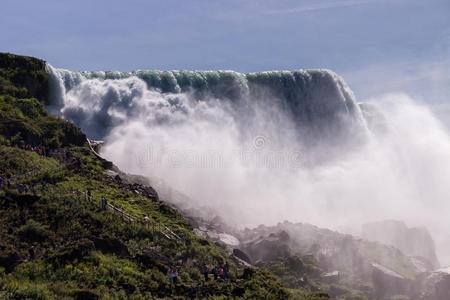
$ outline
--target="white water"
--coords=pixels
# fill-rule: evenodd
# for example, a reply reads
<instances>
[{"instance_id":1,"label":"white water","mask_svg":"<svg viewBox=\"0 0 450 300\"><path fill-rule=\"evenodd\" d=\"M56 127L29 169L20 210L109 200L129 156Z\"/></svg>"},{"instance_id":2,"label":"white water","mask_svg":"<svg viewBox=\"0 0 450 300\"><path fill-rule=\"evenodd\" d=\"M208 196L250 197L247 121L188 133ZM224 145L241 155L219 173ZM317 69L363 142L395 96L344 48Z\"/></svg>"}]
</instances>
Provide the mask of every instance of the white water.
<instances>
[{"instance_id":1,"label":"white water","mask_svg":"<svg viewBox=\"0 0 450 300\"><path fill-rule=\"evenodd\" d=\"M179 73L145 71L130 73L78 73L52 69L56 88L53 111L75 122L90 136L105 139L106 144L101 153L125 171L163 179L173 187L189 196L193 207L207 206L235 226L269 225L285 220L306 222L330 228L354 227L366 222L384 219L401 219L412 225L426 225L437 242L441 262L450 262L445 253L450 249L447 236L450 223L448 218L450 189L450 137L442 125L427 108L416 104L406 95L398 94L370 100L378 107L371 122L367 122L343 80L328 71L303 71L299 73L280 72L245 75L231 72L195 72ZM187 77L190 84L181 84ZM370 126L375 119L379 126ZM202 86L201 95L197 86Z\"/></svg>"}]
</instances>

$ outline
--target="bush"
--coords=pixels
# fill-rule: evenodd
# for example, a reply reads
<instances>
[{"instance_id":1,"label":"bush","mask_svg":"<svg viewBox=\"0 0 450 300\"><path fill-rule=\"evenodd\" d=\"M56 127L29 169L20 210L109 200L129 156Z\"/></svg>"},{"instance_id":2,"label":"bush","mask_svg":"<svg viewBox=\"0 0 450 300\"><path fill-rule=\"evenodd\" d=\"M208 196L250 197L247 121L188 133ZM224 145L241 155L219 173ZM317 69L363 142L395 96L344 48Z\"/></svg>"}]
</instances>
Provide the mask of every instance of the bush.
<instances>
[{"instance_id":1,"label":"bush","mask_svg":"<svg viewBox=\"0 0 450 300\"><path fill-rule=\"evenodd\" d=\"M45 277L48 271L52 271L47 269L49 266L45 264L46 263L42 260L34 260L30 261L27 261L20 264L16 267L15 272L15 276L16 278L25 279L31 281L37 280L41 278Z\"/></svg>"},{"instance_id":2,"label":"bush","mask_svg":"<svg viewBox=\"0 0 450 300\"><path fill-rule=\"evenodd\" d=\"M37 118L46 114L45 110L42 104L36 99L30 98L32 99L19 99L15 101L15 104L18 109L27 117L32 118Z\"/></svg>"},{"instance_id":3,"label":"bush","mask_svg":"<svg viewBox=\"0 0 450 300\"><path fill-rule=\"evenodd\" d=\"M6 289L6 299L15 300L31 299L36 300L41 300L54 299L53 295L50 293L46 287L42 285L34 284L27 282L20 282L12 281L7 284Z\"/></svg>"},{"instance_id":4,"label":"bush","mask_svg":"<svg viewBox=\"0 0 450 300\"><path fill-rule=\"evenodd\" d=\"M48 238L50 234L49 230L45 226L38 222L30 218L27 222L18 229L17 234L23 239L29 241L42 241Z\"/></svg>"},{"instance_id":5,"label":"bush","mask_svg":"<svg viewBox=\"0 0 450 300\"><path fill-rule=\"evenodd\" d=\"M202 275L198 269L196 268L189 268L188 270L189 276L191 279L197 282L201 280L202 276Z\"/></svg>"}]
</instances>

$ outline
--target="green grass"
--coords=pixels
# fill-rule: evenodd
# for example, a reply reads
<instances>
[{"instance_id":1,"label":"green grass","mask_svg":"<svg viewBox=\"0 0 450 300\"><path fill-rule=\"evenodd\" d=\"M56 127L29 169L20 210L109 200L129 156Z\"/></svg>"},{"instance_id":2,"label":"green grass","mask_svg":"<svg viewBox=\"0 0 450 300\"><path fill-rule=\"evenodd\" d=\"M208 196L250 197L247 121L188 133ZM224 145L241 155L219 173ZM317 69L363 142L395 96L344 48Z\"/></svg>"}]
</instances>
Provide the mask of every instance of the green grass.
<instances>
[{"instance_id":1,"label":"green grass","mask_svg":"<svg viewBox=\"0 0 450 300\"><path fill-rule=\"evenodd\" d=\"M19 99L8 95L0 96L0 135L3 135L2 143L8 145L26 145L37 146L41 145L50 148L56 148L70 146L74 145L81 146L85 143L86 137L80 130L70 123L64 120L50 116L46 112L41 102L34 98L26 99Z\"/></svg>"}]
</instances>

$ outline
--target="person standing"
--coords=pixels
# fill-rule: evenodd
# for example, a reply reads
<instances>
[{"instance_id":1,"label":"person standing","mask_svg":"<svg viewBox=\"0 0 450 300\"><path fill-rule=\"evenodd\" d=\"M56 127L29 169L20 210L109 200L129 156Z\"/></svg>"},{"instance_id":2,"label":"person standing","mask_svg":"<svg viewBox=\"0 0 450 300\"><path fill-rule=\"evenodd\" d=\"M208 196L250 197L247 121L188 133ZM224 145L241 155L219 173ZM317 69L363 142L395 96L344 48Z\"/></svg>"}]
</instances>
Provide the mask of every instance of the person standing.
<instances>
[{"instance_id":1,"label":"person standing","mask_svg":"<svg viewBox=\"0 0 450 300\"><path fill-rule=\"evenodd\" d=\"M218 272L218 274L221 279L224 279L224 267L222 263L219 265Z\"/></svg>"},{"instance_id":2,"label":"person standing","mask_svg":"<svg viewBox=\"0 0 450 300\"><path fill-rule=\"evenodd\" d=\"M224 276L227 280L229 277L229 273L230 267L228 262L227 260L224 266Z\"/></svg>"},{"instance_id":3,"label":"person standing","mask_svg":"<svg viewBox=\"0 0 450 300\"><path fill-rule=\"evenodd\" d=\"M100 204L102 210L106 210L107 206L107 201L105 197L101 197Z\"/></svg>"},{"instance_id":4,"label":"person standing","mask_svg":"<svg viewBox=\"0 0 450 300\"><path fill-rule=\"evenodd\" d=\"M175 267L173 267L173 283L176 285L178 282L178 269Z\"/></svg>"},{"instance_id":5,"label":"person standing","mask_svg":"<svg viewBox=\"0 0 450 300\"><path fill-rule=\"evenodd\" d=\"M218 270L217 266L213 266L215 267L212 269L213 277L214 275L214 280L217 280L218 278Z\"/></svg>"},{"instance_id":6,"label":"person standing","mask_svg":"<svg viewBox=\"0 0 450 300\"><path fill-rule=\"evenodd\" d=\"M174 277L173 268L171 267L169 267L167 273L167 277L168 275L169 282L171 286L174 284Z\"/></svg>"},{"instance_id":7,"label":"person standing","mask_svg":"<svg viewBox=\"0 0 450 300\"><path fill-rule=\"evenodd\" d=\"M201 271L204 276L205 281L206 283L209 279L209 269L206 263L204 263L201 269Z\"/></svg>"},{"instance_id":8,"label":"person standing","mask_svg":"<svg viewBox=\"0 0 450 300\"><path fill-rule=\"evenodd\" d=\"M176 285L178 281L178 270L174 267L169 267L168 270L167 274L171 288L174 285Z\"/></svg>"}]
</instances>

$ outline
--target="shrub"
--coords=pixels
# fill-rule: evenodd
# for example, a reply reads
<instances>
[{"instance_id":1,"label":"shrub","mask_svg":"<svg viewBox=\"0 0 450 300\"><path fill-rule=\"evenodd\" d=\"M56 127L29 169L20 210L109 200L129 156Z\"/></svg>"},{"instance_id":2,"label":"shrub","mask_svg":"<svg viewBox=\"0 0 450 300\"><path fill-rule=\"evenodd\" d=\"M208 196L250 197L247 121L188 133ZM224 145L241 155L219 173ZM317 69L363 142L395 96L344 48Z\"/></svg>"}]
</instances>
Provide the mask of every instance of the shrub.
<instances>
[{"instance_id":1,"label":"shrub","mask_svg":"<svg viewBox=\"0 0 450 300\"><path fill-rule=\"evenodd\" d=\"M202 276L202 275L198 269L196 268L192 268L188 269L188 272L191 279L197 282L201 280Z\"/></svg>"},{"instance_id":2,"label":"shrub","mask_svg":"<svg viewBox=\"0 0 450 300\"><path fill-rule=\"evenodd\" d=\"M30 280L34 280L45 274L46 270L46 267L43 261L29 261L21 264L16 267L16 273L18 277L22 278L26 278Z\"/></svg>"},{"instance_id":3,"label":"shrub","mask_svg":"<svg viewBox=\"0 0 450 300\"><path fill-rule=\"evenodd\" d=\"M46 226L45 226L38 222L30 218L27 222L18 229L17 234L23 239L29 241L42 241L49 237L50 233Z\"/></svg>"},{"instance_id":4,"label":"shrub","mask_svg":"<svg viewBox=\"0 0 450 300\"><path fill-rule=\"evenodd\" d=\"M36 300L45 300L54 298L50 292L45 286L26 282L9 281L6 287L6 299L15 300L31 299Z\"/></svg>"}]
</instances>

